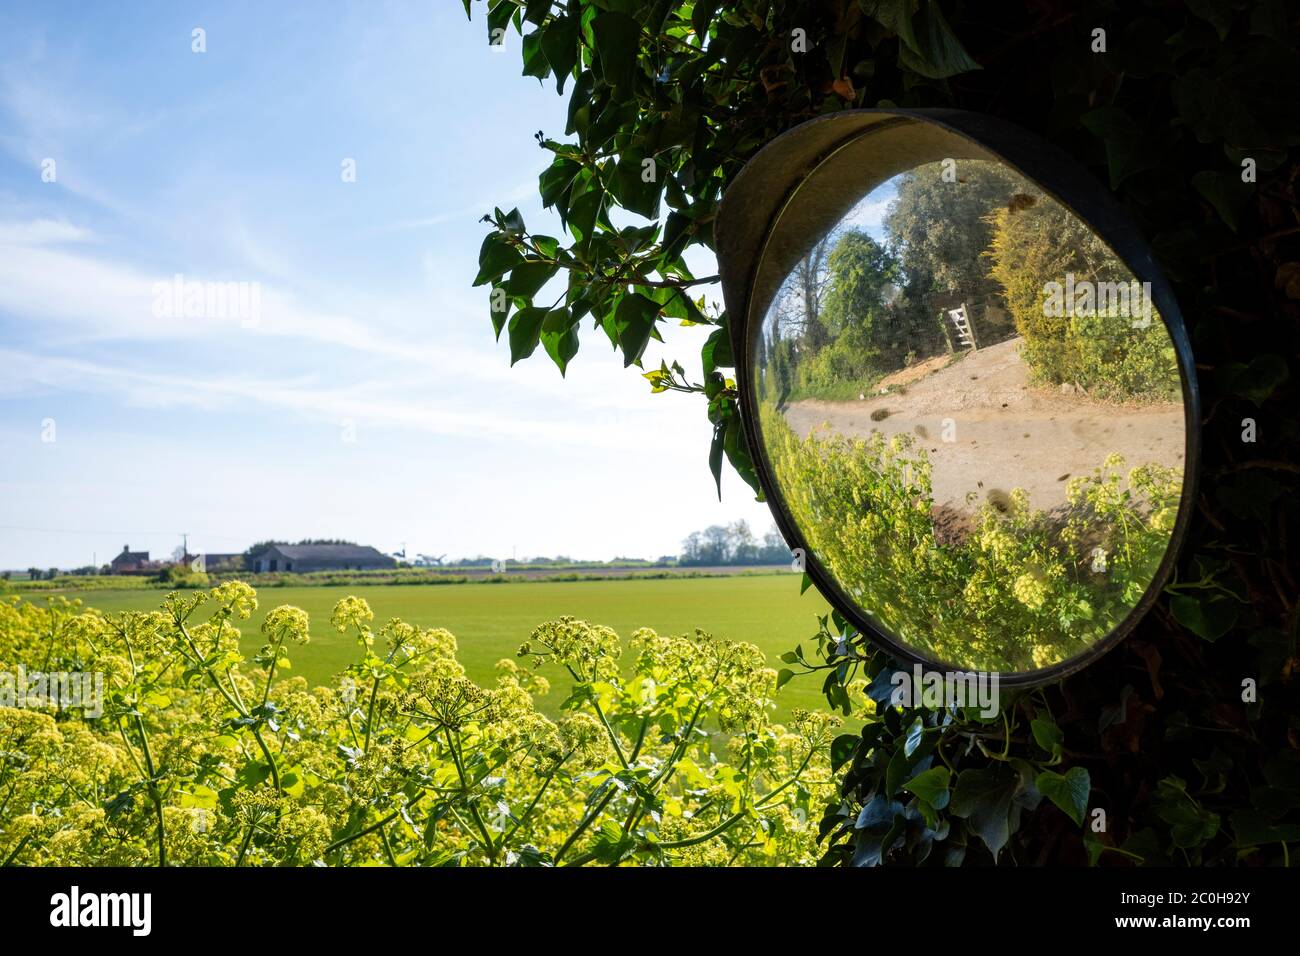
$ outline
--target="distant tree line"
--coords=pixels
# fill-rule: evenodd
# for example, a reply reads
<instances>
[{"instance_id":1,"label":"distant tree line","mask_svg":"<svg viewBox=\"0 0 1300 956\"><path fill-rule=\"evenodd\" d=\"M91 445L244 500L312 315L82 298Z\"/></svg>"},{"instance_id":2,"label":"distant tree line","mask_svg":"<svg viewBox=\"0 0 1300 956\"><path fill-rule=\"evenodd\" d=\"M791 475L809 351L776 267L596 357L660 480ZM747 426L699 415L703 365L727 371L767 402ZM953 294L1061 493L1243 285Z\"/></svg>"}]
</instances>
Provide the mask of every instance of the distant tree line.
<instances>
[{"instance_id":1,"label":"distant tree line","mask_svg":"<svg viewBox=\"0 0 1300 956\"><path fill-rule=\"evenodd\" d=\"M727 525L712 525L702 531L692 532L682 543L682 550L678 563L683 566L744 565L765 565L790 563L791 555L789 547L774 526L760 539L756 538L746 521L742 519Z\"/></svg>"}]
</instances>

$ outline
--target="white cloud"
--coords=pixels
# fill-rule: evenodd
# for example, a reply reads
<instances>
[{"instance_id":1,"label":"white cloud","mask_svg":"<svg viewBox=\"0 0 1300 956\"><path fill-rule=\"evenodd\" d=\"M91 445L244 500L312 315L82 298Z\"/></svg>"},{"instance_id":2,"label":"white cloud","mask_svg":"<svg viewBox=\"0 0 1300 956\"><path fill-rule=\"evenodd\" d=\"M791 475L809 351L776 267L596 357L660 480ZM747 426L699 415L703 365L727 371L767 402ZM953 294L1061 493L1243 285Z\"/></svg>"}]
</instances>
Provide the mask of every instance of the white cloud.
<instances>
[{"instance_id":1,"label":"white cloud","mask_svg":"<svg viewBox=\"0 0 1300 956\"><path fill-rule=\"evenodd\" d=\"M0 222L0 245L42 245L65 242L84 242L92 239L92 233L88 230L63 221L47 219L38 219L24 222Z\"/></svg>"},{"instance_id":2,"label":"white cloud","mask_svg":"<svg viewBox=\"0 0 1300 956\"><path fill-rule=\"evenodd\" d=\"M537 198L537 183L534 178L519 184L504 195L497 195L473 205L468 205L455 210L418 218L397 221L376 231L396 231L434 227L450 223L463 223L471 217L477 218L489 213L496 207Z\"/></svg>"},{"instance_id":3,"label":"white cloud","mask_svg":"<svg viewBox=\"0 0 1300 956\"><path fill-rule=\"evenodd\" d=\"M841 223L842 227L858 227L874 234L883 229L883 220L888 213L889 207L897 197L895 189L889 189L886 193L879 189L872 192L853 208Z\"/></svg>"},{"instance_id":4,"label":"white cloud","mask_svg":"<svg viewBox=\"0 0 1300 956\"><path fill-rule=\"evenodd\" d=\"M485 317L465 315L461 296L447 303L370 295L368 318L317 308L282 290L277 284L260 283L260 308L256 323L246 328L239 317L159 318L153 313L158 284L171 285L173 273L151 272L80 251L53 247L52 242L88 239L90 232L69 223L0 221L0 311L29 325L43 340L81 349L88 343L111 341L132 342L154 347L162 343L196 341L210 353L254 343L264 376L288 358L301 358L300 350L283 351L272 344L279 338L318 347L321 365L368 355L395 363L391 375L456 388L460 392L501 388L550 395L563 391L564 401L589 410L627 412L644 407L649 391L604 353L609 344L602 332L584 329L585 357L573 365L565 382L544 354L511 368L506 345L491 340ZM471 327L482 329L482 348L457 343L449 331L468 318ZM259 281L253 276L183 274L185 282ZM458 323L446 322L448 311L458 316ZM647 366L658 364L657 356L647 356ZM670 344L684 336L669 333Z\"/></svg>"},{"instance_id":5,"label":"white cloud","mask_svg":"<svg viewBox=\"0 0 1300 956\"><path fill-rule=\"evenodd\" d=\"M306 376L294 380L190 376L134 370L76 359L46 356L21 350L0 348L0 395L24 394L48 390L58 393L112 393L129 406L165 408L186 407L209 409L243 406L274 407L301 419L337 425L346 420L373 426L407 428L440 435L492 437L532 444L560 444L613 451L627 451L640 447L650 434L673 435L676 423L646 413L634 426L616 416L555 420L524 417L497 411L436 407L423 395L387 381L328 387Z\"/></svg>"}]
</instances>

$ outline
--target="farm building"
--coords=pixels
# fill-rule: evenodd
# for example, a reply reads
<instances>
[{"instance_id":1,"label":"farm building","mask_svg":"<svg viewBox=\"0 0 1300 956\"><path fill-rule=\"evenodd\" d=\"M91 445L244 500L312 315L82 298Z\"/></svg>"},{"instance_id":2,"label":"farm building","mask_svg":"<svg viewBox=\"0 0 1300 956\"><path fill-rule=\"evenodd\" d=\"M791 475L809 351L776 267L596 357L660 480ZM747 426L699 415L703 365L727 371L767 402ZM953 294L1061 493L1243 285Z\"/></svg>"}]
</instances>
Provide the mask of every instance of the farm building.
<instances>
[{"instance_id":1,"label":"farm building","mask_svg":"<svg viewBox=\"0 0 1300 956\"><path fill-rule=\"evenodd\" d=\"M394 568L397 562L371 546L345 545L272 545L252 556L251 570L256 573L279 572L294 572L301 573L332 570L372 570Z\"/></svg>"},{"instance_id":2,"label":"farm building","mask_svg":"<svg viewBox=\"0 0 1300 956\"><path fill-rule=\"evenodd\" d=\"M123 551L110 561L110 574L129 574L155 570L156 566L149 560L149 552L145 551L139 552L131 552L128 545L124 545Z\"/></svg>"},{"instance_id":3,"label":"farm building","mask_svg":"<svg viewBox=\"0 0 1300 956\"><path fill-rule=\"evenodd\" d=\"M242 554L234 553L204 553L192 556L189 562L192 566L198 561L198 570L210 572L219 571L234 571L242 568Z\"/></svg>"}]
</instances>

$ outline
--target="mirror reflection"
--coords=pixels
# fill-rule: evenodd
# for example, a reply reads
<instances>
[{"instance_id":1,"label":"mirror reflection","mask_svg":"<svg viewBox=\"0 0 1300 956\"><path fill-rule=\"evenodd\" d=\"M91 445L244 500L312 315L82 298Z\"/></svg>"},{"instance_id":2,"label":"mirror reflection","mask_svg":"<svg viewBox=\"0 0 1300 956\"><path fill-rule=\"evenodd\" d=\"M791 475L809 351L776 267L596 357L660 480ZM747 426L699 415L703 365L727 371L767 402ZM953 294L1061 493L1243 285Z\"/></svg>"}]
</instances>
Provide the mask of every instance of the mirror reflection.
<instances>
[{"instance_id":1,"label":"mirror reflection","mask_svg":"<svg viewBox=\"0 0 1300 956\"><path fill-rule=\"evenodd\" d=\"M761 444L784 506L819 564L866 615L919 654L955 668L1018 672L1050 667L1090 649L1124 619L1144 594L1169 544L1179 507L1184 463L1184 420L1175 348L1149 292L1085 222L1010 168L995 161L964 159L920 165L873 188L796 262L763 317L752 355Z\"/></svg>"}]
</instances>

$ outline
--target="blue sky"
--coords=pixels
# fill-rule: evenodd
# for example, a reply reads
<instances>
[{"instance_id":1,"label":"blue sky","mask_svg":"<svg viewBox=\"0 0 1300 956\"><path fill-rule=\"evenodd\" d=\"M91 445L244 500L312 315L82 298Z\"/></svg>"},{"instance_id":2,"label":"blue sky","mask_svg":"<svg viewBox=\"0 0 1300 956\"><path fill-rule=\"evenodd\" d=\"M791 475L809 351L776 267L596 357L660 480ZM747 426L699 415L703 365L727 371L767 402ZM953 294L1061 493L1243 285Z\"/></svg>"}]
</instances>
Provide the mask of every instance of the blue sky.
<instances>
[{"instance_id":1,"label":"blue sky","mask_svg":"<svg viewBox=\"0 0 1300 956\"><path fill-rule=\"evenodd\" d=\"M486 211L518 205L531 226L559 230L536 200L536 176L547 164L533 134L562 135L565 100L520 73L516 35L503 55L489 50L481 17L470 24L458 2L413 3L34 5L0 14L0 567L75 566L109 559L124 544L166 555L188 531L192 551L235 551L261 538L344 537L411 553L502 556L564 553L590 557L673 554L690 530L744 516L760 534L771 526L767 510L729 473L720 505L706 463L709 428L700 400L654 395L589 327L565 381L544 354L510 369L507 350L493 341L483 291L470 288ZM157 288L178 273L189 282L258 284L257 321L158 314ZM674 356L697 376L704 329L674 329L647 354L647 367ZM193 29L205 30L206 53L191 52ZM341 176L345 160L355 161L355 183Z\"/></svg>"},{"instance_id":2,"label":"blue sky","mask_svg":"<svg viewBox=\"0 0 1300 956\"><path fill-rule=\"evenodd\" d=\"M902 178L901 174L888 179L872 190L859 201L835 228L841 230L854 227L863 228L877 243L886 244L889 236L884 226L884 219L888 213L890 205L898 199L898 186Z\"/></svg>"}]
</instances>

